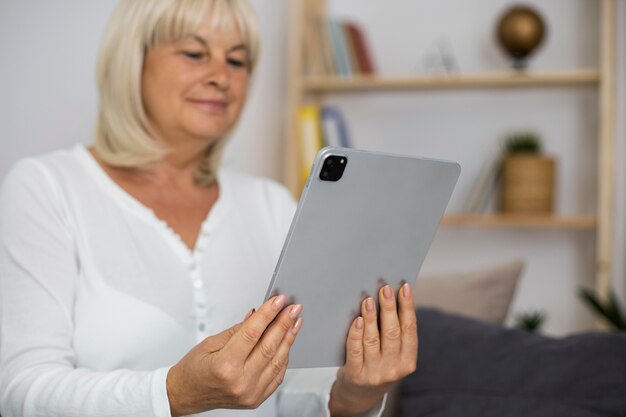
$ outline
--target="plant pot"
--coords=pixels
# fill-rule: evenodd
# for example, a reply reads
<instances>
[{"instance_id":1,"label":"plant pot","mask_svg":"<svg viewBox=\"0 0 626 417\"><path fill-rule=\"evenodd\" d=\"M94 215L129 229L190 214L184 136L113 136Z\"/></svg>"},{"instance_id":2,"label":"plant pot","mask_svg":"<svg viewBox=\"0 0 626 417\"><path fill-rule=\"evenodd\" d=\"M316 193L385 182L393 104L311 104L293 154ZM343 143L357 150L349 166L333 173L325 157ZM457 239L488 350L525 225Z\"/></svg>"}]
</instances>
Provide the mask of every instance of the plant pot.
<instances>
[{"instance_id":1,"label":"plant pot","mask_svg":"<svg viewBox=\"0 0 626 417\"><path fill-rule=\"evenodd\" d=\"M502 171L501 211L508 213L526 213L547 214L552 213L554 204L555 174L555 160L551 157L535 154L515 154L504 157Z\"/></svg>"}]
</instances>

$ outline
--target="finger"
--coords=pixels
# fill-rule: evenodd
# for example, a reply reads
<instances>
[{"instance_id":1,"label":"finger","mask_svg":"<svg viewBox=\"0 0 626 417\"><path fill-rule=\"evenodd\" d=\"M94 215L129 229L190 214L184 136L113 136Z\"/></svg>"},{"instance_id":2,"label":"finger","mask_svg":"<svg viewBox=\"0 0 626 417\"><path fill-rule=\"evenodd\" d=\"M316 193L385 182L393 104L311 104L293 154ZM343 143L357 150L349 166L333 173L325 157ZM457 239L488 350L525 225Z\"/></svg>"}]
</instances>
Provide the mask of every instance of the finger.
<instances>
[{"instance_id":1,"label":"finger","mask_svg":"<svg viewBox=\"0 0 626 417\"><path fill-rule=\"evenodd\" d=\"M401 348L401 353L402 363L411 364L414 369L417 358L418 343L417 323L412 292L410 285L405 283L401 288L398 294L399 304L399 313L402 345Z\"/></svg>"},{"instance_id":2,"label":"finger","mask_svg":"<svg viewBox=\"0 0 626 417\"><path fill-rule=\"evenodd\" d=\"M266 368L263 378L269 381L265 391L265 398L269 397L283 382L285 373L288 367L289 353L292 346L295 341L298 332L302 326L303 320L302 318L298 318L281 343L271 367Z\"/></svg>"},{"instance_id":3,"label":"finger","mask_svg":"<svg viewBox=\"0 0 626 417\"><path fill-rule=\"evenodd\" d=\"M278 388L282 383L287 370L287 366L285 366L277 376L271 380L270 384L266 387L263 396L263 401L264 401L272 395Z\"/></svg>"},{"instance_id":4,"label":"finger","mask_svg":"<svg viewBox=\"0 0 626 417\"><path fill-rule=\"evenodd\" d=\"M302 305L292 305L284 309L272 324L268 328L250 355L246 363L246 368L256 373L261 372L268 367L272 367L275 363L279 348L285 339L293 339L291 330L300 314L302 310Z\"/></svg>"},{"instance_id":5,"label":"finger","mask_svg":"<svg viewBox=\"0 0 626 417\"><path fill-rule=\"evenodd\" d=\"M396 301L393 290L390 285L386 285L379 290L381 331L381 349L383 357L396 359L401 349L401 332Z\"/></svg>"},{"instance_id":6,"label":"finger","mask_svg":"<svg viewBox=\"0 0 626 417\"><path fill-rule=\"evenodd\" d=\"M238 332L242 325L242 323L239 323L215 335L205 338L200 344L202 347L203 351L211 353L221 350L233 336L235 334Z\"/></svg>"},{"instance_id":7,"label":"finger","mask_svg":"<svg viewBox=\"0 0 626 417\"><path fill-rule=\"evenodd\" d=\"M363 317L360 316L355 319L350 327L346 343L346 361L345 366L352 372L360 372L363 366L364 357L363 359L364 351L363 345L364 325Z\"/></svg>"},{"instance_id":8,"label":"finger","mask_svg":"<svg viewBox=\"0 0 626 417\"><path fill-rule=\"evenodd\" d=\"M380 358L380 337L378 327L378 322L376 310L376 305L374 299L369 297L362 302L361 312L364 322L364 334L363 338L364 358L365 366L369 362L377 362Z\"/></svg>"},{"instance_id":9,"label":"finger","mask_svg":"<svg viewBox=\"0 0 626 417\"><path fill-rule=\"evenodd\" d=\"M242 324L241 328L231 337L224 348L230 352L232 358L239 361L244 362L248 357L255 347L267 328L281 311L285 304L286 298L283 294L272 298L266 302Z\"/></svg>"},{"instance_id":10,"label":"finger","mask_svg":"<svg viewBox=\"0 0 626 417\"><path fill-rule=\"evenodd\" d=\"M252 316L256 310L255 309L255 308L253 308L249 310L244 319L245 322L250 316Z\"/></svg>"}]
</instances>

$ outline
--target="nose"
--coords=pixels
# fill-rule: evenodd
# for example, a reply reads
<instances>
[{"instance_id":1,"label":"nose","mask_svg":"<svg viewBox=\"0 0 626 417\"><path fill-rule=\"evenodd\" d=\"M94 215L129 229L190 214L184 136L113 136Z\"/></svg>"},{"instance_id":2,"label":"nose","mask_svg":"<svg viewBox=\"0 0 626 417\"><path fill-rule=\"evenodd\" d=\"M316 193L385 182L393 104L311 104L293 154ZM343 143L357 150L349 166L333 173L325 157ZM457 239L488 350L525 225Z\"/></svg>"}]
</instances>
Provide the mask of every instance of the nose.
<instances>
[{"instance_id":1,"label":"nose","mask_svg":"<svg viewBox=\"0 0 626 417\"><path fill-rule=\"evenodd\" d=\"M207 73L205 77L204 82L206 84L215 86L218 90L222 91L226 91L230 86L230 77L229 68L226 59L218 59L217 57L212 59L208 64L207 69Z\"/></svg>"}]
</instances>

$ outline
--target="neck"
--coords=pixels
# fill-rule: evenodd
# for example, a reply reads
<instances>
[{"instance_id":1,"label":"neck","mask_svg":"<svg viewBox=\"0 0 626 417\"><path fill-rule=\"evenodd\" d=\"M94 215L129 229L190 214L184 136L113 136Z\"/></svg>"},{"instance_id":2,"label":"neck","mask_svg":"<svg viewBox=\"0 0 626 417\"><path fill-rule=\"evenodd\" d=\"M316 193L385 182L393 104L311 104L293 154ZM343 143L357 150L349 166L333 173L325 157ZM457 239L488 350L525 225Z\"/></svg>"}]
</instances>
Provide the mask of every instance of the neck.
<instances>
[{"instance_id":1,"label":"neck","mask_svg":"<svg viewBox=\"0 0 626 417\"><path fill-rule=\"evenodd\" d=\"M194 171L198 168L205 156L206 152L206 143L185 143L187 144L168 145L169 150L162 162L164 164L175 170L184 171L190 170Z\"/></svg>"},{"instance_id":2,"label":"neck","mask_svg":"<svg viewBox=\"0 0 626 417\"><path fill-rule=\"evenodd\" d=\"M189 186L196 187L195 175L204 157L205 152L205 148L192 152L188 149L186 153L183 149L172 149L163 160L153 163L147 170L129 170L125 168L116 168L107 164L101 160L94 147L89 147L88 150L99 164L110 174L115 173L124 177L142 181L147 180L154 184L162 186L189 187Z\"/></svg>"},{"instance_id":3,"label":"neck","mask_svg":"<svg viewBox=\"0 0 626 417\"><path fill-rule=\"evenodd\" d=\"M170 150L163 160L154 164L150 171L154 179L161 183L169 182L170 183L195 183L195 176L197 171L205 156L206 150L206 144L199 143L186 143L173 146L169 146Z\"/></svg>"}]
</instances>

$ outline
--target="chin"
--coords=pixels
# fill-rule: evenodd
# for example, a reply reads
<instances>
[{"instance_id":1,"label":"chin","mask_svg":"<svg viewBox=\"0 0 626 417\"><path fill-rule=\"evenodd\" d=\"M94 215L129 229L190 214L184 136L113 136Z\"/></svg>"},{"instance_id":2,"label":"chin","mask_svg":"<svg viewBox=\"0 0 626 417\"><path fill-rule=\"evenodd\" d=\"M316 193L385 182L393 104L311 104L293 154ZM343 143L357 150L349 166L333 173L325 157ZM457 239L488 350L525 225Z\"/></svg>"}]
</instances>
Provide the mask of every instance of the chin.
<instances>
[{"instance_id":1,"label":"chin","mask_svg":"<svg viewBox=\"0 0 626 417\"><path fill-rule=\"evenodd\" d=\"M189 135L199 141L206 143L206 146L210 146L221 139L228 135L231 130L218 130L214 129L209 131L203 130L205 131L193 131L189 132Z\"/></svg>"},{"instance_id":2,"label":"chin","mask_svg":"<svg viewBox=\"0 0 626 417\"><path fill-rule=\"evenodd\" d=\"M232 128L232 124L220 124L215 123L205 126L197 126L186 129L189 134L195 137L205 139L209 139L213 138L218 139L226 135L230 132Z\"/></svg>"},{"instance_id":3,"label":"chin","mask_svg":"<svg viewBox=\"0 0 626 417\"><path fill-rule=\"evenodd\" d=\"M191 133L197 136L204 137L221 137L230 132L234 125L230 120L216 119L210 120L205 120L201 123L191 124L187 130Z\"/></svg>"}]
</instances>

